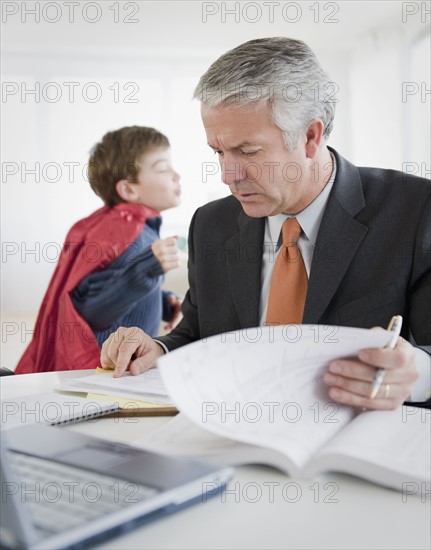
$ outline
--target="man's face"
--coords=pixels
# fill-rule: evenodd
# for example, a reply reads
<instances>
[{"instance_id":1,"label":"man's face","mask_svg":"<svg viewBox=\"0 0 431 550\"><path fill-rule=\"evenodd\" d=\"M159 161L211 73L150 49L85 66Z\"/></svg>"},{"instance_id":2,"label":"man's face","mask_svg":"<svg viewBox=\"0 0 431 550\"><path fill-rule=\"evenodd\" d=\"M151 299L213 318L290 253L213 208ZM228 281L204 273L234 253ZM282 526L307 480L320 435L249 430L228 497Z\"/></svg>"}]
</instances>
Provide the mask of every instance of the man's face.
<instances>
[{"instance_id":1,"label":"man's face","mask_svg":"<svg viewBox=\"0 0 431 550\"><path fill-rule=\"evenodd\" d=\"M228 185L232 193L240 202L246 214L253 217L261 217L275 215L281 213L296 213L306 207L316 197L316 190L310 177L310 168L305 149L305 135L300 141L299 145L295 151L288 151L284 141L282 132L272 121L270 108L264 103L239 106L223 106L215 108L202 107L202 117L207 136L208 145L218 154L222 172L223 182Z\"/></svg>"},{"instance_id":2,"label":"man's face","mask_svg":"<svg viewBox=\"0 0 431 550\"><path fill-rule=\"evenodd\" d=\"M140 169L138 175L138 183L133 184L136 195L136 201L134 201L152 208L160 212L169 208L176 206L180 203L180 196L181 192L179 183L180 177L173 167L169 148L160 147L152 150L144 154L140 161Z\"/></svg>"}]
</instances>

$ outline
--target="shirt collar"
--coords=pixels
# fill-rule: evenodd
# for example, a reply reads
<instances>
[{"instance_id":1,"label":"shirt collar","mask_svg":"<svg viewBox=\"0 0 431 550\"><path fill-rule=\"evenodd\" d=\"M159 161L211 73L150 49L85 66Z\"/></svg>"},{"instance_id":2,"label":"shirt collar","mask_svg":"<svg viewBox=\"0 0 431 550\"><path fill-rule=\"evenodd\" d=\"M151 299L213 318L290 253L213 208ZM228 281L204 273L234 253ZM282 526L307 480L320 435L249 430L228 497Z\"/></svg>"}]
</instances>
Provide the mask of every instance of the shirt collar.
<instances>
[{"instance_id":1,"label":"shirt collar","mask_svg":"<svg viewBox=\"0 0 431 550\"><path fill-rule=\"evenodd\" d=\"M283 214L279 214L274 216L270 216L266 218L266 228L270 238L270 242L276 242L279 240L283 223L288 218L296 217L304 233L312 245L316 243L317 236L328 198L335 180L337 166L335 156L330 152L333 163L333 170L330 178L320 194L304 209L295 216Z\"/></svg>"},{"instance_id":2,"label":"shirt collar","mask_svg":"<svg viewBox=\"0 0 431 550\"><path fill-rule=\"evenodd\" d=\"M152 218L147 218L146 223L146 224L157 232L159 232L162 222L162 218L160 217L150 217Z\"/></svg>"}]
</instances>

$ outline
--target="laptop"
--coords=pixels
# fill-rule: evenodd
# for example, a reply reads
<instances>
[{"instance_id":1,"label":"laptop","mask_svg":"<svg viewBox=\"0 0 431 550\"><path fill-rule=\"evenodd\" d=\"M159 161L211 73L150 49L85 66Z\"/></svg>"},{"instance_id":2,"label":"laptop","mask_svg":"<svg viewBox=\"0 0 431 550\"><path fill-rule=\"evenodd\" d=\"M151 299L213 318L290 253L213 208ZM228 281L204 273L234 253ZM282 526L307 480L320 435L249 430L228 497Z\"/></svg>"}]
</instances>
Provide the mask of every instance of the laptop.
<instances>
[{"instance_id":1,"label":"laptop","mask_svg":"<svg viewBox=\"0 0 431 550\"><path fill-rule=\"evenodd\" d=\"M33 424L6 430L1 432L1 495L0 544L2 548L44 549L87 548L137 527L150 520L175 511L189 504L205 501L223 490L233 473L231 468L217 467L181 458L170 457L84 435L61 427Z\"/></svg>"}]
</instances>

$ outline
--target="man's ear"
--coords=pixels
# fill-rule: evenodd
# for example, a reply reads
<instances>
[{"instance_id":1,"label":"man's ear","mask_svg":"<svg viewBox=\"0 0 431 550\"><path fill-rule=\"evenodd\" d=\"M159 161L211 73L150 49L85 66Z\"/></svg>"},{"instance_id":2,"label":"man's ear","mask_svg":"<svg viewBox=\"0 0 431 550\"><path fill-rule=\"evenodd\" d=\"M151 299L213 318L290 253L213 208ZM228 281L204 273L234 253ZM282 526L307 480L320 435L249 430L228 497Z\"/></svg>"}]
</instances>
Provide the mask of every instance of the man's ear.
<instances>
[{"instance_id":1,"label":"man's ear","mask_svg":"<svg viewBox=\"0 0 431 550\"><path fill-rule=\"evenodd\" d=\"M323 131L324 127L323 122L319 119L311 121L306 131L306 142L305 146L306 152L306 156L309 158L314 158L322 142Z\"/></svg>"},{"instance_id":2,"label":"man's ear","mask_svg":"<svg viewBox=\"0 0 431 550\"><path fill-rule=\"evenodd\" d=\"M128 181L124 179L117 181L115 188L117 193L123 201L128 202L135 202L136 196L134 185Z\"/></svg>"}]
</instances>

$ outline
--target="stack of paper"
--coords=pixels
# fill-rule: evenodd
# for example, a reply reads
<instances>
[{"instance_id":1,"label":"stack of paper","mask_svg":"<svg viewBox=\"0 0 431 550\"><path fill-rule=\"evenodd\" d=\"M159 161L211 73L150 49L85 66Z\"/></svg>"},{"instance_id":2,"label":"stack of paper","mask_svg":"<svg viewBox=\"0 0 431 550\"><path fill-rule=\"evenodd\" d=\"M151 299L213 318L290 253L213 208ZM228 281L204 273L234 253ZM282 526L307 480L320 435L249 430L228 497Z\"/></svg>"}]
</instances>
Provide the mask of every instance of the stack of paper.
<instances>
[{"instance_id":1,"label":"stack of paper","mask_svg":"<svg viewBox=\"0 0 431 550\"><path fill-rule=\"evenodd\" d=\"M122 409L130 409L131 412L147 408L173 408L172 402L161 379L158 369L151 369L140 375L132 376L127 372L120 378L113 378L113 371L102 371L103 374L98 373L80 378L76 378L67 380L57 389L70 392L87 393L87 397L93 399L104 399L108 398L117 402Z\"/></svg>"}]
</instances>

